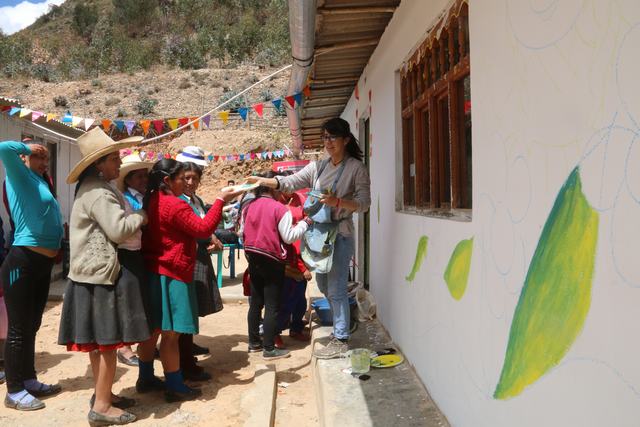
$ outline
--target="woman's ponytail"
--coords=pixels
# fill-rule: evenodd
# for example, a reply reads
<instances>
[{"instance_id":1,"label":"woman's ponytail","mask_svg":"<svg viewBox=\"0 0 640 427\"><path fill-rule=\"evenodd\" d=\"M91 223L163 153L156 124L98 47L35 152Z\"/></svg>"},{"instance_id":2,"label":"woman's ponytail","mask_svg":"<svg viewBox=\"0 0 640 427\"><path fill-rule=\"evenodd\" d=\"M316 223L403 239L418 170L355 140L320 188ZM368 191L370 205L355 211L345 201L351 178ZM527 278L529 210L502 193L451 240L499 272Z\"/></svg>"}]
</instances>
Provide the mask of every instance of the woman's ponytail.
<instances>
[{"instance_id":1,"label":"woman's ponytail","mask_svg":"<svg viewBox=\"0 0 640 427\"><path fill-rule=\"evenodd\" d=\"M349 124L346 120L339 118L334 118L326 121L322 126L322 130L332 135L349 139L349 142L346 144L345 149L348 155L362 162L364 155L359 146L358 142L354 135L351 133Z\"/></svg>"},{"instance_id":2,"label":"woman's ponytail","mask_svg":"<svg viewBox=\"0 0 640 427\"><path fill-rule=\"evenodd\" d=\"M147 186L147 190L143 198L143 209L147 210L151 196L158 191L163 191L168 188L164 180L165 176L173 180L183 169L184 165L181 163L173 159L162 159L154 164L149 173L149 177Z\"/></svg>"}]
</instances>

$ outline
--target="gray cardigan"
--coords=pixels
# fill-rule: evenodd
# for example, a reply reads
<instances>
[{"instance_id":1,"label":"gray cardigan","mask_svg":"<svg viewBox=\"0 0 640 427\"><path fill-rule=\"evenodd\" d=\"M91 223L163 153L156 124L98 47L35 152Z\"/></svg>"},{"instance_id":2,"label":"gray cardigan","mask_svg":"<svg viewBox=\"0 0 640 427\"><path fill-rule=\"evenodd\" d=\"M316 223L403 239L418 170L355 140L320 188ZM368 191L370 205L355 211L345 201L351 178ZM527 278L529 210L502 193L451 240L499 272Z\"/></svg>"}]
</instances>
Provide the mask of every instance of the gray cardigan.
<instances>
[{"instance_id":1,"label":"gray cardigan","mask_svg":"<svg viewBox=\"0 0 640 427\"><path fill-rule=\"evenodd\" d=\"M87 177L80 186L72 208L70 219L70 263L69 278L76 282L105 285L112 285L116 282L120 269L117 254L117 246L125 241L141 228L146 216L143 210L136 211L129 215L125 215L124 199L116 189L99 177Z\"/></svg>"},{"instance_id":2,"label":"gray cardigan","mask_svg":"<svg viewBox=\"0 0 640 427\"><path fill-rule=\"evenodd\" d=\"M364 163L348 156L344 158L345 164L344 170L336 186L336 197L355 201L358 205L356 212L365 212L369 209L371 201L370 192L370 179ZM329 160L318 180L317 173L321 165L327 159L323 159L310 163L301 170L293 175L276 177L282 190L289 192L304 188L310 188L327 193L331 189L341 165L334 166ZM343 235L353 235L354 228L352 217L353 211L342 209L331 208L333 220L340 221L339 233Z\"/></svg>"}]
</instances>

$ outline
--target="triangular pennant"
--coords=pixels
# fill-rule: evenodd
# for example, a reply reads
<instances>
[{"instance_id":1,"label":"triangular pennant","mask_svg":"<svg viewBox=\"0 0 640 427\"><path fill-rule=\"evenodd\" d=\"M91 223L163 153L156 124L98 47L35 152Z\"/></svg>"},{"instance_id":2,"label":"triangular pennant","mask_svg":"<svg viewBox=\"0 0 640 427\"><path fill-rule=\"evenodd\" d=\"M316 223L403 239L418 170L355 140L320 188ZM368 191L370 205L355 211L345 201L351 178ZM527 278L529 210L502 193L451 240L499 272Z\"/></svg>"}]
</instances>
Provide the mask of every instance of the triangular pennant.
<instances>
[{"instance_id":1,"label":"triangular pennant","mask_svg":"<svg viewBox=\"0 0 640 427\"><path fill-rule=\"evenodd\" d=\"M89 130L90 126L91 127L95 120L90 118L85 118L84 121L84 126L85 130Z\"/></svg>"},{"instance_id":2,"label":"triangular pennant","mask_svg":"<svg viewBox=\"0 0 640 427\"><path fill-rule=\"evenodd\" d=\"M136 122L132 120L128 120L130 121L125 121L125 125L129 136L132 134L133 129L135 126Z\"/></svg>"},{"instance_id":3,"label":"triangular pennant","mask_svg":"<svg viewBox=\"0 0 640 427\"><path fill-rule=\"evenodd\" d=\"M297 102L298 106L301 106L302 104L302 99L303 95L302 92L299 92L293 95L295 102Z\"/></svg>"},{"instance_id":4,"label":"triangular pennant","mask_svg":"<svg viewBox=\"0 0 640 427\"><path fill-rule=\"evenodd\" d=\"M151 151L148 151L147 154L147 158L151 160L154 160L155 158L155 152Z\"/></svg>"},{"instance_id":5,"label":"triangular pennant","mask_svg":"<svg viewBox=\"0 0 640 427\"><path fill-rule=\"evenodd\" d=\"M308 85L304 87L302 93L303 93L306 98L307 96L307 98L311 96L311 89L309 85Z\"/></svg>"},{"instance_id":6,"label":"triangular pennant","mask_svg":"<svg viewBox=\"0 0 640 427\"><path fill-rule=\"evenodd\" d=\"M286 96L285 99L291 107L291 108L295 108L295 99L293 95L289 95L291 96Z\"/></svg>"},{"instance_id":7,"label":"triangular pennant","mask_svg":"<svg viewBox=\"0 0 640 427\"><path fill-rule=\"evenodd\" d=\"M12 107L10 106L0 106L0 110L1 112L10 111Z\"/></svg>"},{"instance_id":8,"label":"triangular pennant","mask_svg":"<svg viewBox=\"0 0 640 427\"><path fill-rule=\"evenodd\" d=\"M124 129L125 124L124 121L120 120L116 120L114 123L118 131L122 132Z\"/></svg>"},{"instance_id":9,"label":"triangular pennant","mask_svg":"<svg viewBox=\"0 0 640 427\"><path fill-rule=\"evenodd\" d=\"M52 113L48 113L46 116L46 121L49 122L51 120L56 118L57 116L57 115Z\"/></svg>"},{"instance_id":10,"label":"triangular pennant","mask_svg":"<svg viewBox=\"0 0 640 427\"><path fill-rule=\"evenodd\" d=\"M214 157L214 161L216 162L218 161L220 157L219 155L215 155Z\"/></svg>"},{"instance_id":11,"label":"triangular pennant","mask_svg":"<svg viewBox=\"0 0 640 427\"><path fill-rule=\"evenodd\" d=\"M177 119L171 119L167 120L168 123L170 128L173 130L175 130L178 126L179 120Z\"/></svg>"},{"instance_id":12,"label":"triangular pennant","mask_svg":"<svg viewBox=\"0 0 640 427\"><path fill-rule=\"evenodd\" d=\"M164 121L162 120L154 120L153 123L154 129L156 130L157 134L161 134L164 128Z\"/></svg>"},{"instance_id":13,"label":"triangular pennant","mask_svg":"<svg viewBox=\"0 0 640 427\"><path fill-rule=\"evenodd\" d=\"M229 111L222 111L218 113L219 118L223 121L223 124L225 124L228 122L229 116Z\"/></svg>"},{"instance_id":14,"label":"triangular pennant","mask_svg":"<svg viewBox=\"0 0 640 427\"><path fill-rule=\"evenodd\" d=\"M147 135L151 124L151 121L149 120L140 120L139 123L143 131L144 135Z\"/></svg>"},{"instance_id":15,"label":"triangular pennant","mask_svg":"<svg viewBox=\"0 0 640 427\"><path fill-rule=\"evenodd\" d=\"M73 116L72 119L72 125L73 127L77 127L83 119L82 117Z\"/></svg>"},{"instance_id":16,"label":"triangular pennant","mask_svg":"<svg viewBox=\"0 0 640 427\"><path fill-rule=\"evenodd\" d=\"M143 161L146 160L147 154L145 151L140 151L139 156L140 154L140 157Z\"/></svg>"},{"instance_id":17,"label":"triangular pennant","mask_svg":"<svg viewBox=\"0 0 640 427\"><path fill-rule=\"evenodd\" d=\"M39 118L43 116L44 114L43 112L35 111L33 111L32 114L31 120L34 121L35 121Z\"/></svg>"},{"instance_id":18,"label":"triangular pennant","mask_svg":"<svg viewBox=\"0 0 640 427\"><path fill-rule=\"evenodd\" d=\"M272 160L273 154L272 152L268 152L267 155L267 156L270 160L271 158Z\"/></svg>"},{"instance_id":19,"label":"triangular pennant","mask_svg":"<svg viewBox=\"0 0 640 427\"><path fill-rule=\"evenodd\" d=\"M244 161L245 156L244 154L240 154L239 156L239 160L242 161Z\"/></svg>"},{"instance_id":20,"label":"triangular pennant","mask_svg":"<svg viewBox=\"0 0 640 427\"><path fill-rule=\"evenodd\" d=\"M208 158L209 162L213 161L214 157L212 154L209 154L207 158Z\"/></svg>"},{"instance_id":21,"label":"triangular pennant","mask_svg":"<svg viewBox=\"0 0 640 427\"><path fill-rule=\"evenodd\" d=\"M185 117L178 119L178 123L179 123L181 127L186 125L189 121L189 118Z\"/></svg>"},{"instance_id":22,"label":"triangular pennant","mask_svg":"<svg viewBox=\"0 0 640 427\"><path fill-rule=\"evenodd\" d=\"M252 161L254 159L256 158L256 154L254 153L250 153L250 157Z\"/></svg>"},{"instance_id":23,"label":"triangular pennant","mask_svg":"<svg viewBox=\"0 0 640 427\"><path fill-rule=\"evenodd\" d=\"M283 99L279 98L271 101L274 106L277 109L275 110L280 110L281 106L282 100Z\"/></svg>"},{"instance_id":24,"label":"triangular pennant","mask_svg":"<svg viewBox=\"0 0 640 427\"><path fill-rule=\"evenodd\" d=\"M191 116L190 121L193 121L192 126L191 124L192 128L193 128L197 130L199 129L199 122L198 117L192 117Z\"/></svg>"},{"instance_id":25,"label":"triangular pennant","mask_svg":"<svg viewBox=\"0 0 640 427\"><path fill-rule=\"evenodd\" d=\"M31 114L32 110L24 108L22 108L20 112L19 117L24 117L30 114Z\"/></svg>"},{"instance_id":26,"label":"triangular pennant","mask_svg":"<svg viewBox=\"0 0 640 427\"><path fill-rule=\"evenodd\" d=\"M246 121L248 113L248 108L246 107L240 107L238 110L239 115L240 115L244 122L245 121Z\"/></svg>"},{"instance_id":27,"label":"triangular pennant","mask_svg":"<svg viewBox=\"0 0 640 427\"><path fill-rule=\"evenodd\" d=\"M102 128L105 132L108 131L112 124L112 121L108 119L103 119L101 122L101 126Z\"/></svg>"},{"instance_id":28,"label":"triangular pennant","mask_svg":"<svg viewBox=\"0 0 640 427\"><path fill-rule=\"evenodd\" d=\"M263 103L261 103L253 105L253 108L260 118L262 118L264 105Z\"/></svg>"},{"instance_id":29,"label":"triangular pennant","mask_svg":"<svg viewBox=\"0 0 640 427\"><path fill-rule=\"evenodd\" d=\"M356 84L355 89L355 95L354 95L356 100L359 100L359 86L360 85Z\"/></svg>"},{"instance_id":30,"label":"triangular pennant","mask_svg":"<svg viewBox=\"0 0 640 427\"><path fill-rule=\"evenodd\" d=\"M17 107L12 107L9 113L10 116L12 116L21 111L21 108Z\"/></svg>"},{"instance_id":31,"label":"triangular pennant","mask_svg":"<svg viewBox=\"0 0 640 427\"><path fill-rule=\"evenodd\" d=\"M209 115L205 115L201 120L207 128L209 128L211 116Z\"/></svg>"},{"instance_id":32,"label":"triangular pennant","mask_svg":"<svg viewBox=\"0 0 640 427\"><path fill-rule=\"evenodd\" d=\"M63 116L62 121L64 123L71 123L72 121L72 116L68 113Z\"/></svg>"}]
</instances>

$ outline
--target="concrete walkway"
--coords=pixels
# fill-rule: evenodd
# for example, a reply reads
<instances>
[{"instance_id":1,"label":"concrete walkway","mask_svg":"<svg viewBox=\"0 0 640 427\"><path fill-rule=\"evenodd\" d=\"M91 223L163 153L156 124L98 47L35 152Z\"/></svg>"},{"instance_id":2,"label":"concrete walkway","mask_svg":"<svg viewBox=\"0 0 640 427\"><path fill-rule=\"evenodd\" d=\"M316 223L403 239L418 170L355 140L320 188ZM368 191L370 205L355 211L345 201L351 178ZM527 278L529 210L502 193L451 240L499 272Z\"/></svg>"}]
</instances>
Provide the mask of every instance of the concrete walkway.
<instances>
[{"instance_id":1,"label":"concrete walkway","mask_svg":"<svg viewBox=\"0 0 640 427\"><path fill-rule=\"evenodd\" d=\"M407 360L395 367L382 369L371 368L368 380L363 380L342 371L351 366L348 358L319 360L314 357L312 362L314 367L314 382L321 425L329 427L362 427L373 426L386 427L391 426L450 427L447 421L430 397ZM361 323L350 339L350 348L366 348L373 350L391 347L398 349L377 319L365 323ZM313 334L314 349L328 342L332 327L317 327Z\"/></svg>"}]
</instances>

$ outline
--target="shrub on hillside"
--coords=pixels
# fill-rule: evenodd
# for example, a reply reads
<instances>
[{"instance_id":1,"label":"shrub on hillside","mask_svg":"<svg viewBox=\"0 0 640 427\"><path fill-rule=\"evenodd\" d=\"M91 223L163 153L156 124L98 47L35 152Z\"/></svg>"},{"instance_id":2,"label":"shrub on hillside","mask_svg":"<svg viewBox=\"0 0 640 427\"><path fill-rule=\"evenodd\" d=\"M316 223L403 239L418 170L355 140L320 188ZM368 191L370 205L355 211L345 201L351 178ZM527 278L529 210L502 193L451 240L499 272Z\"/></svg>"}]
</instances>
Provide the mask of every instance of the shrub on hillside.
<instances>
[{"instance_id":1,"label":"shrub on hillside","mask_svg":"<svg viewBox=\"0 0 640 427\"><path fill-rule=\"evenodd\" d=\"M149 115L153 113L155 107L159 102L155 99L149 98L143 94L138 100L136 105L136 109L139 115Z\"/></svg>"},{"instance_id":2,"label":"shrub on hillside","mask_svg":"<svg viewBox=\"0 0 640 427\"><path fill-rule=\"evenodd\" d=\"M21 74L29 73L32 62L31 55L32 44L28 39L21 37L10 37L5 35L0 30L0 65L2 73L9 77L15 77Z\"/></svg>"},{"instance_id":3,"label":"shrub on hillside","mask_svg":"<svg viewBox=\"0 0 640 427\"><path fill-rule=\"evenodd\" d=\"M98 21L98 10L95 4L79 3L75 5L73 12L72 26L78 35L86 40L90 40L94 29Z\"/></svg>"},{"instance_id":4,"label":"shrub on hillside","mask_svg":"<svg viewBox=\"0 0 640 427\"><path fill-rule=\"evenodd\" d=\"M165 40L163 51L163 56L166 62L172 65L176 65L183 69L198 69L206 67L206 59L201 48L196 40L186 39L180 36L168 36Z\"/></svg>"},{"instance_id":5,"label":"shrub on hillside","mask_svg":"<svg viewBox=\"0 0 640 427\"><path fill-rule=\"evenodd\" d=\"M137 35L157 18L158 4L158 0L112 0L114 11L113 13L114 21L123 25L128 29L129 34L133 35Z\"/></svg>"},{"instance_id":6,"label":"shrub on hillside","mask_svg":"<svg viewBox=\"0 0 640 427\"><path fill-rule=\"evenodd\" d=\"M244 106L243 97L238 97L223 106L223 110L234 110ZM219 105L235 96L239 92L231 90L222 94L222 95L219 99Z\"/></svg>"},{"instance_id":7,"label":"shrub on hillside","mask_svg":"<svg viewBox=\"0 0 640 427\"><path fill-rule=\"evenodd\" d=\"M60 95L53 98L54 105L57 107L67 107L68 105L68 101L66 98L66 97Z\"/></svg>"}]
</instances>

